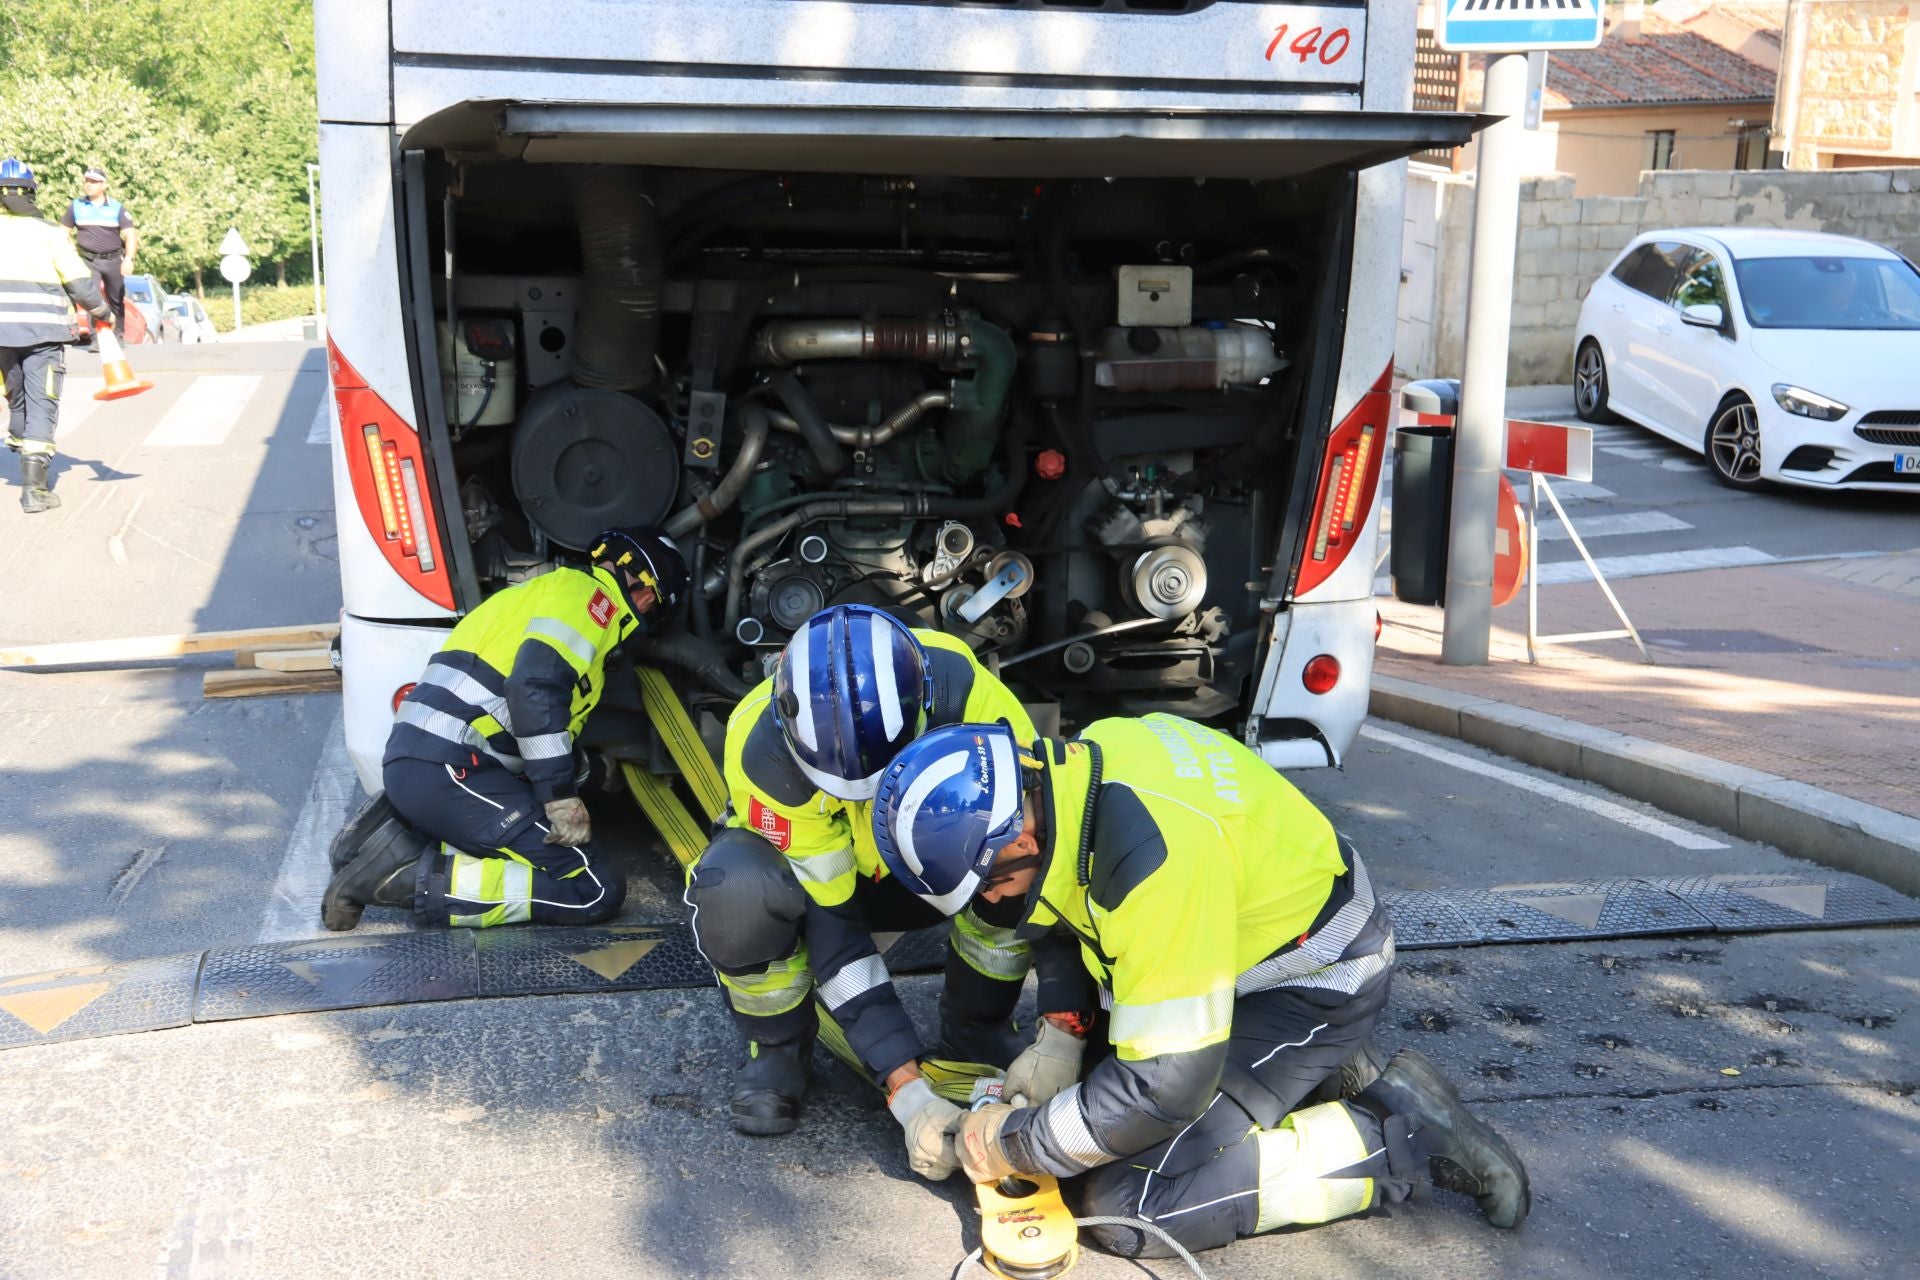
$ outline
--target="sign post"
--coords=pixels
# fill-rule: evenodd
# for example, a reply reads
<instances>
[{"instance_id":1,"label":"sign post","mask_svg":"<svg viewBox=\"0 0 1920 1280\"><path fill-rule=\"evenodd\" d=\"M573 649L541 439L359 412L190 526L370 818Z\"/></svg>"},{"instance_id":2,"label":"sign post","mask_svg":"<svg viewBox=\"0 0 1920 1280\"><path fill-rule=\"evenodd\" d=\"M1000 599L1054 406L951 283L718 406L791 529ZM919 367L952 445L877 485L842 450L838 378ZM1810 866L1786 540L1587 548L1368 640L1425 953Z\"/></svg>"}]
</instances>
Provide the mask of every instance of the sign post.
<instances>
[{"instance_id":1,"label":"sign post","mask_svg":"<svg viewBox=\"0 0 1920 1280\"><path fill-rule=\"evenodd\" d=\"M242 308L240 286L251 274L251 263L247 256L250 250L236 228L231 227L218 248L222 255L220 269L223 277L231 283L233 291L234 331L237 334L242 325Z\"/></svg>"},{"instance_id":2,"label":"sign post","mask_svg":"<svg viewBox=\"0 0 1920 1280\"><path fill-rule=\"evenodd\" d=\"M1489 654L1502 427L1504 416L1524 116L1528 105L1529 51L1593 47L1600 42L1604 22L1596 0L1569 0L1550 9L1526 0L1438 0L1442 7L1436 37L1449 51L1495 53L1486 70L1482 111L1502 118L1481 134L1478 149L1474 231L1462 396L1456 436L1442 661L1451 665L1485 665Z\"/></svg>"}]
</instances>

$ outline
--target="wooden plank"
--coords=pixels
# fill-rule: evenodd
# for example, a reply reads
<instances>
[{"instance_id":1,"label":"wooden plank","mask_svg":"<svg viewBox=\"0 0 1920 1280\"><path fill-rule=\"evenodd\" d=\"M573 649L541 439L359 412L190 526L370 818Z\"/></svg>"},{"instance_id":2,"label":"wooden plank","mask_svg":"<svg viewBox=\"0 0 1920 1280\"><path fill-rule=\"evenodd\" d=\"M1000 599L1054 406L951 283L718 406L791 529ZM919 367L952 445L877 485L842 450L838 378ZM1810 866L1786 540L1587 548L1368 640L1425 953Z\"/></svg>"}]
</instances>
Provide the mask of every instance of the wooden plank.
<instances>
[{"instance_id":1,"label":"wooden plank","mask_svg":"<svg viewBox=\"0 0 1920 1280\"><path fill-rule=\"evenodd\" d=\"M338 692L341 687L340 675L331 671L313 671L283 672L241 669L237 670L209 670L203 677L203 696L210 698L221 698Z\"/></svg>"},{"instance_id":2,"label":"wooden plank","mask_svg":"<svg viewBox=\"0 0 1920 1280\"><path fill-rule=\"evenodd\" d=\"M337 623L318 624L63 643L0 649L0 666L37 666L127 663L194 654L268 648L307 648L327 645L340 631Z\"/></svg>"},{"instance_id":3,"label":"wooden plank","mask_svg":"<svg viewBox=\"0 0 1920 1280\"><path fill-rule=\"evenodd\" d=\"M309 648L305 649L270 649L253 651L253 666L258 669L281 672L333 671L331 651L326 648Z\"/></svg>"}]
</instances>

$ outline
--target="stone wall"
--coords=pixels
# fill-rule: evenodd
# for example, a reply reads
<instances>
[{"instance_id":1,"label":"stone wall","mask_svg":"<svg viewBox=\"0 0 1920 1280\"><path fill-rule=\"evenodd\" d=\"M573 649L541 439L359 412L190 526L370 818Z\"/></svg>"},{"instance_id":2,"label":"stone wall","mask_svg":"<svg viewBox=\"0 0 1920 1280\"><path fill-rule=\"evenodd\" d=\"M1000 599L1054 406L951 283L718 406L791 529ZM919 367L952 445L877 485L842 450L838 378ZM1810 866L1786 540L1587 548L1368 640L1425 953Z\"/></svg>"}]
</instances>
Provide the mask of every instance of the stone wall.
<instances>
[{"instance_id":1,"label":"stone wall","mask_svg":"<svg viewBox=\"0 0 1920 1280\"><path fill-rule=\"evenodd\" d=\"M1509 378L1516 385L1569 382L1575 327L1585 294L1627 242L1642 231L1693 226L1777 227L1825 231L1865 238L1920 261L1920 168L1841 171L1672 171L1643 173L1635 197L1575 197L1572 177L1558 174L1523 181L1514 282ZM1463 363L1468 255L1446 250L1471 236L1473 182L1414 169L1410 173L1408 201L1441 245L1425 283L1410 273L1402 291L1431 288L1431 299L1402 297L1399 371L1408 378L1458 376ZM1421 315L1425 331L1409 329L1407 316Z\"/></svg>"}]
</instances>

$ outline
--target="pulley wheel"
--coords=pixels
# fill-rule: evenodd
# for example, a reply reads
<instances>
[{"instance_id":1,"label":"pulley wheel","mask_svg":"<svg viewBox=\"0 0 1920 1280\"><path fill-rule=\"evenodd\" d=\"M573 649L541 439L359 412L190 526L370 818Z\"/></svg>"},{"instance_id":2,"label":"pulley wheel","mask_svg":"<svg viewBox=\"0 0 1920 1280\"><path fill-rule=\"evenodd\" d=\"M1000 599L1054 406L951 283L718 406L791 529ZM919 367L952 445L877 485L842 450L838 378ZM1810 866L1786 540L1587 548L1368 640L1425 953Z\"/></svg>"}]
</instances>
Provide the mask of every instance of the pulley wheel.
<instances>
[{"instance_id":1,"label":"pulley wheel","mask_svg":"<svg viewBox=\"0 0 1920 1280\"><path fill-rule=\"evenodd\" d=\"M555 543L577 550L585 550L606 528L658 523L670 512L678 483L680 458L671 433L651 407L621 392L562 384L545 388L532 399L514 431L511 458L512 487L528 519Z\"/></svg>"}]
</instances>

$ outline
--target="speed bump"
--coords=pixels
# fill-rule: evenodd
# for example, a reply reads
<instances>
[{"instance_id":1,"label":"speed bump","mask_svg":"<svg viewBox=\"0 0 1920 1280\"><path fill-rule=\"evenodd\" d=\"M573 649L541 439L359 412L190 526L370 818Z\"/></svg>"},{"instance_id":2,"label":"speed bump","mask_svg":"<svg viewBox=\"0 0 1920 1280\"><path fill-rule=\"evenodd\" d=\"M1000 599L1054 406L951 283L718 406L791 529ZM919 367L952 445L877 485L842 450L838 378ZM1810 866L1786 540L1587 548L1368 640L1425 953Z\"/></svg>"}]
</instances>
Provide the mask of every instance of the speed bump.
<instances>
[{"instance_id":1,"label":"speed bump","mask_svg":"<svg viewBox=\"0 0 1920 1280\"><path fill-rule=\"evenodd\" d=\"M491 996L625 991L699 986L713 983L713 971L699 955L686 926L676 924L487 930L476 939L480 995Z\"/></svg>"},{"instance_id":2,"label":"speed bump","mask_svg":"<svg viewBox=\"0 0 1920 1280\"><path fill-rule=\"evenodd\" d=\"M710 986L715 980L684 922L575 926L519 926L483 931L441 929L229 947L128 963L74 968L0 981L0 1049L259 1016L477 997L606 992ZM1826 871L1814 873L1757 873L1382 892L1401 950L1511 943L1920 923L1920 902L1865 878ZM893 974L936 971L946 963L949 924L876 939Z\"/></svg>"},{"instance_id":3,"label":"speed bump","mask_svg":"<svg viewBox=\"0 0 1920 1280\"><path fill-rule=\"evenodd\" d=\"M0 1049L109 1035L186 1026L192 1019L195 987L201 952L117 964L78 967L0 981Z\"/></svg>"},{"instance_id":4,"label":"speed bump","mask_svg":"<svg viewBox=\"0 0 1920 1280\"><path fill-rule=\"evenodd\" d=\"M437 930L209 949L206 956L193 1020L216 1021L291 1013L455 999L480 995L473 934L466 930Z\"/></svg>"}]
</instances>

